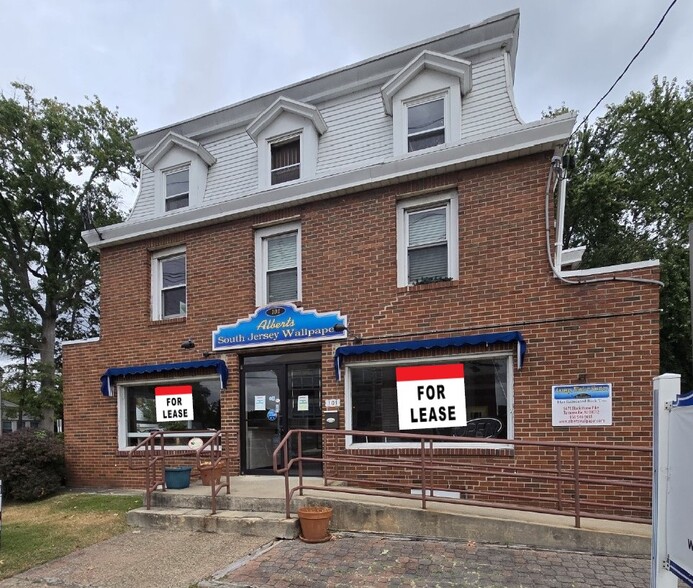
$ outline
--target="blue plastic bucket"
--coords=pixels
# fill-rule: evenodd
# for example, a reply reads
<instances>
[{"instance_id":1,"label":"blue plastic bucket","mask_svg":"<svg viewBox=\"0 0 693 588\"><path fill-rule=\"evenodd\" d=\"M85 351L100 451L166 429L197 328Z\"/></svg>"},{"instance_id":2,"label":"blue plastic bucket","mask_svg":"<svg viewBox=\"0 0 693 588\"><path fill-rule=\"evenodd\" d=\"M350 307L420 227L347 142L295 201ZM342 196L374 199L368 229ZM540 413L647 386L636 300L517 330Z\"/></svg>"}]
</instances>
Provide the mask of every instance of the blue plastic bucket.
<instances>
[{"instance_id":1,"label":"blue plastic bucket","mask_svg":"<svg viewBox=\"0 0 693 588\"><path fill-rule=\"evenodd\" d=\"M174 467L166 467L164 472L165 476L165 483L167 488L172 489L182 489L190 486L190 482L192 466L176 466Z\"/></svg>"}]
</instances>

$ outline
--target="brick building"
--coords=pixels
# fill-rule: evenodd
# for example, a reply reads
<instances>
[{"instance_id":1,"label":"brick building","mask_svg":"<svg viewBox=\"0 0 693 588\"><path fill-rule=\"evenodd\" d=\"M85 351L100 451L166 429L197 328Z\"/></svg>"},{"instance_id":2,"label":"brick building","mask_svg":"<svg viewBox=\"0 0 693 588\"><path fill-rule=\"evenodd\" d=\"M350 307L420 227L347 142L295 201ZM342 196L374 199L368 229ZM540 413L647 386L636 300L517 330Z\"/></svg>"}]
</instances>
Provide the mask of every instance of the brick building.
<instances>
[{"instance_id":1,"label":"brick building","mask_svg":"<svg viewBox=\"0 0 693 588\"><path fill-rule=\"evenodd\" d=\"M289 428L322 428L324 410L338 410L339 427L367 432L325 445L309 437L307 451L402 455L412 449L396 438L369 438L367 431L399 431L396 367L464 365L466 418L497 424L493 434L500 439L570 440L648 445L651 437L651 380L658 372L658 263L649 262L592 270L566 270L567 258L555 250L554 186L562 174L559 157L576 121L572 114L525 124L512 100L519 13L515 11L133 138L142 165L141 188L132 213L125 222L83 234L101 256L101 334L98 340L71 342L64 347L65 434L70 484L82 486L134 486L142 481L127 465L127 451L157 427L178 430L183 445L194 430L223 428L238 431L232 470L238 475L271 471L272 451ZM610 384L604 425L583 417L557 426L553 385ZM435 449L450 458L498 463L541 462L542 456L481 441L471 449L448 444ZM172 384L192 386L192 419L162 421L156 412L154 387ZM441 424L429 431L456 436L462 429ZM436 481L442 487L455 487L463 481L445 476ZM627 465L635 472L648 469L648 459ZM410 472L388 475L406 484ZM382 472L363 471L385 485Z\"/></svg>"}]
</instances>

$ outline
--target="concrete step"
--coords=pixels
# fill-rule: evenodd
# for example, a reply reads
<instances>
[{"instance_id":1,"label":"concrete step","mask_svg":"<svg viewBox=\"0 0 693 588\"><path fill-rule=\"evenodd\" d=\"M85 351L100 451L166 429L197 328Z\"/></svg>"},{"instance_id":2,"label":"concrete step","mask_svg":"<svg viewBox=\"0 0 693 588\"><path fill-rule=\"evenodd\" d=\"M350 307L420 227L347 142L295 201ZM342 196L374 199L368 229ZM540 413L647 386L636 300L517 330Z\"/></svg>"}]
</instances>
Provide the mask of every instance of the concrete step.
<instances>
[{"instance_id":1,"label":"concrete step","mask_svg":"<svg viewBox=\"0 0 693 588\"><path fill-rule=\"evenodd\" d=\"M285 513L285 498L265 497L255 497L227 495L222 493L217 496L217 510L224 510L278 513ZM171 508L204 509L211 510L211 496L207 494L191 494L172 491L161 492L157 491L152 494L152 506ZM291 507L294 512L302 502L294 500Z\"/></svg>"},{"instance_id":2,"label":"concrete step","mask_svg":"<svg viewBox=\"0 0 693 588\"><path fill-rule=\"evenodd\" d=\"M293 539L299 536L299 525L297 519L285 519L284 514L268 512L253 512L233 510L219 510L216 515L211 515L209 509L157 507L148 510L141 508L132 510L127 513L128 524L135 527L194 531L218 533L236 533L244 535L274 539Z\"/></svg>"},{"instance_id":3,"label":"concrete step","mask_svg":"<svg viewBox=\"0 0 693 588\"><path fill-rule=\"evenodd\" d=\"M223 521L236 518L246 518L240 525L243 533L266 537L296 537L298 532L297 511L303 505L328 505L334 507L330 530L349 532L366 532L511 545L524 545L541 548L625 555L648 556L650 552L650 527L646 525L584 519L582 528L576 529L572 517L545 515L523 512L436 503L429 503L426 510L420 509L420 503L395 497L378 499L315 491L292 500L292 520L285 519L283 498L230 495L219 495L217 503L218 515L210 515L212 498L208 495L169 491L153 493L153 512L161 512L154 524L165 527L222 532L236 529ZM282 521L290 530L276 529L268 525L270 521ZM177 512L195 513L194 517L187 514L180 519L174 518ZM147 513L143 508L131 513ZM131 514L131 518L147 515Z\"/></svg>"}]
</instances>

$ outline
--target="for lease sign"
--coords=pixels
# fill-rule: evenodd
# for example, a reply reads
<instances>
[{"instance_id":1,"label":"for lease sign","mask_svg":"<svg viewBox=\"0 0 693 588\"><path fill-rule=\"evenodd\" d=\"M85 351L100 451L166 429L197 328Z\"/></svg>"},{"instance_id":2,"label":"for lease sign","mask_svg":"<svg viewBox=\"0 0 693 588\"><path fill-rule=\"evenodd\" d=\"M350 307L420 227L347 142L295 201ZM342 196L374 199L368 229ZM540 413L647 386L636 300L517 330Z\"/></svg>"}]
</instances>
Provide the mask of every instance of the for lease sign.
<instances>
[{"instance_id":1,"label":"for lease sign","mask_svg":"<svg viewBox=\"0 0 693 588\"><path fill-rule=\"evenodd\" d=\"M464 379L464 368L462 364L446 364L439 365L396 367L399 426L400 430L463 426L467 424Z\"/></svg>"},{"instance_id":2,"label":"for lease sign","mask_svg":"<svg viewBox=\"0 0 693 588\"><path fill-rule=\"evenodd\" d=\"M192 385L178 385L176 386L163 386L155 387L155 398L157 418L157 422L185 421L193 419L193 412L192 389Z\"/></svg>"}]
</instances>

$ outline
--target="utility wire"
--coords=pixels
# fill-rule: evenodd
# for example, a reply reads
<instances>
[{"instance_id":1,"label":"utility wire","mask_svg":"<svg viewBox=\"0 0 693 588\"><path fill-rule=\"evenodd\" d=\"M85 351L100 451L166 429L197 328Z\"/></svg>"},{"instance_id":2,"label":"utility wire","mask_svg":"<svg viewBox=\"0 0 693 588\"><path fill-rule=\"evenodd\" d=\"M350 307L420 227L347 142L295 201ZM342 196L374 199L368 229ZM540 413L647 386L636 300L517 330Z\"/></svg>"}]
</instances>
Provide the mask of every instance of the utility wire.
<instances>
[{"instance_id":1,"label":"utility wire","mask_svg":"<svg viewBox=\"0 0 693 588\"><path fill-rule=\"evenodd\" d=\"M597 102L594 106L572 132L567 143L569 142L583 124L585 124L590 116L610 93L624 76L635 61L643 51L654 36L675 4L679 0L673 0L649 36L641 47L629 62L623 71L607 91Z\"/></svg>"}]
</instances>

